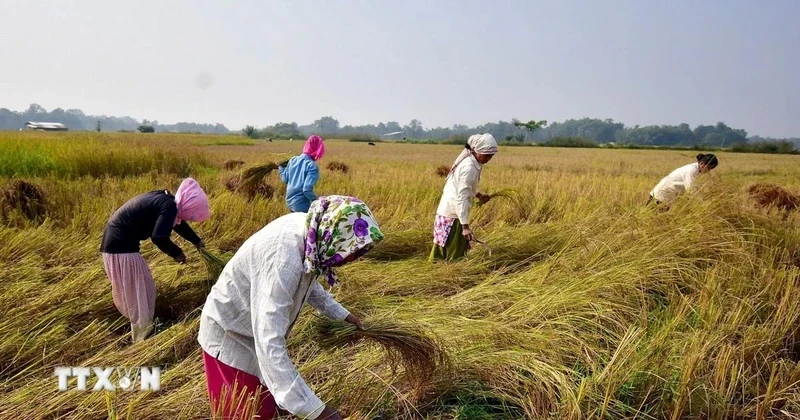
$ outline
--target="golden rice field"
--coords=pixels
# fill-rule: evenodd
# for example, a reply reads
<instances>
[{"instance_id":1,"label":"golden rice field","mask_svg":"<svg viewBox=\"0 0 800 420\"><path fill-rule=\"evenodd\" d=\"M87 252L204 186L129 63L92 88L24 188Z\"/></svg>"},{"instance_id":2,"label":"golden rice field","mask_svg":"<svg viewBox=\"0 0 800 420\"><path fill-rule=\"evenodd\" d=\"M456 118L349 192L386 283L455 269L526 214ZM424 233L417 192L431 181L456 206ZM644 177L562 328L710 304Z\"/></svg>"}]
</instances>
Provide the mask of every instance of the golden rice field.
<instances>
[{"instance_id":1,"label":"golden rice field","mask_svg":"<svg viewBox=\"0 0 800 420\"><path fill-rule=\"evenodd\" d=\"M671 170L694 160L694 152L506 147L484 169L480 189L488 193L512 187L519 198L500 198L474 210L475 234L488 245L477 247L468 260L454 264L428 264L433 217L443 183L435 168L452 163L460 147L329 141L317 193L357 195L372 207L388 239L361 261L345 267L334 295L348 308L365 319L391 319L430 331L448 351L451 363L425 383L409 383L401 370L393 372L381 348L365 343L339 348L323 348L312 312L303 313L290 338L290 351L303 376L322 399L352 419L397 418L464 419L667 419L800 418L800 217L755 208L745 190L753 182L774 182L796 192L800 189L800 157L719 153L720 165L666 214L643 207L650 189ZM195 227L213 252L229 257L247 237L286 211L280 187L273 199L256 198L253 202L225 190L223 161L237 158L251 164L282 160L300 151L303 142L253 143L233 137L76 133L0 133L0 188L14 175L42 186L48 201L47 217L40 225L11 210L0 224L0 418L151 419L196 419L209 417L201 355L196 336L206 289L205 269L193 247L174 236L187 253L189 265L179 266L148 243L142 248L158 284L157 314L166 324L162 333L131 346L127 324L115 310L99 253L101 232L111 212L134 195L154 189L176 189L183 175L194 175L211 195L212 219ZM161 392L58 392L55 366L162 366ZM324 169L331 160L347 163L348 174Z\"/></svg>"}]
</instances>

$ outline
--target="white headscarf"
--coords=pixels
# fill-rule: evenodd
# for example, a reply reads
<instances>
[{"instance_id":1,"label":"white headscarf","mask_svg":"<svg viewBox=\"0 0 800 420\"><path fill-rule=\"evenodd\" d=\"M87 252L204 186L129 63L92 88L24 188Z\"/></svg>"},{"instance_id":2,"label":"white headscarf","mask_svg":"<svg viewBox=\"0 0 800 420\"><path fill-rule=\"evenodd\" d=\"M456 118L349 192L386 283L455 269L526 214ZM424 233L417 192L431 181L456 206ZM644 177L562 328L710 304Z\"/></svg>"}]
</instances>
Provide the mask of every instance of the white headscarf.
<instances>
[{"instance_id":1,"label":"white headscarf","mask_svg":"<svg viewBox=\"0 0 800 420\"><path fill-rule=\"evenodd\" d=\"M491 134L487 133L483 134L476 134L469 137L464 149L458 157L452 167L451 166L450 174L452 174L458 165L464 160L472 156L473 152L481 154L488 154L492 155L497 153L498 147L496 140Z\"/></svg>"}]
</instances>

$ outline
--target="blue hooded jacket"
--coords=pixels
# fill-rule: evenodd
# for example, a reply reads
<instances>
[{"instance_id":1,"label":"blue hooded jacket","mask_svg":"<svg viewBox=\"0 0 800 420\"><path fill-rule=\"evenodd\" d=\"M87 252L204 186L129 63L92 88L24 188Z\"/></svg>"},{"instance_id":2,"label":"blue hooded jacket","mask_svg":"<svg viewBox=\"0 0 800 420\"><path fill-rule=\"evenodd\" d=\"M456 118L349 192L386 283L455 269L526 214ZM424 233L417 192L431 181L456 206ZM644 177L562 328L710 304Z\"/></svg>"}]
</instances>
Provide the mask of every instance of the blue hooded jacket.
<instances>
[{"instance_id":1,"label":"blue hooded jacket","mask_svg":"<svg viewBox=\"0 0 800 420\"><path fill-rule=\"evenodd\" d=\"M308 154L302 154L291 158L286 167L280 167L279 170L282 181L287 184L286 199L287 205L292 212L308 212L311 204L317 197L313 190L319 178L319 170L316 163Z\"/></svg>"}]
</instances>

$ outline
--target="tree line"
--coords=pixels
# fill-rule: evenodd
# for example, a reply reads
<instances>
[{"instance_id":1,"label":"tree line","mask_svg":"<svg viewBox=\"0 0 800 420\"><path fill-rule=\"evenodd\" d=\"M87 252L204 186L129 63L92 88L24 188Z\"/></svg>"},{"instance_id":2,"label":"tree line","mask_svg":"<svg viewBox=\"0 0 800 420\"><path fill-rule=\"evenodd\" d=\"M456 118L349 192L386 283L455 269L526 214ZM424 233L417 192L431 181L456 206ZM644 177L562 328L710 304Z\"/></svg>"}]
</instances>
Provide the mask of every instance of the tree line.
<instances>
[{"instance_id":1,"label":"tree line","mask_svg":"<svg viewBox=\"0 0 800 420\"><path fill-rule=\"evenodd\" d=\"M224 134L231 132L222 124L202 124L186 122L181 122L174 124L161 124L157 121L139 120L127 116L123 117L118 117L102 115L87 115L79 109L67 109L57 108L49 112L38 104L31 104L27 110L20 112L12 111L6 108L0 108L0 130L16 130L24 127L25 123L30 121L62 123L71 130L78 131L84 130L101 131L141 131L140 127L151 127L153 131L164 132L217 133ZM148 128L143 129L149 132Z\"/></svg>"},{"instance_id":2,"label":"tree line","mask_svg":"<svg viewBox=\"0 0 800 420\"><path fill-rule=\"evenodd\" d=\"M472 127L462 124L456 124L450 127L425 128L421 120L413 119L406 124L391 121L362 125L341 125L338 120L330 116L324 116L307 125L300 125L295 122L281 122L259 128L249 125L240 132L253 139L286 138L301 138L314 133L329 137L338 137L367 140L378 140L382 139L418 141L426 140L455 142L462 142L470 135L476 133L490 133L500 141L516 143L591 145L602 145L664 147L733 148L741 150L749 148L760 148L778 153L800 148L800 138L766 138L758 136L749 136L745 130L730 127L722 121L712 125L699 125L693 128L685 123L675 125L627 126L623 123L608 119L585 118L549 123L543 120L531 120L526 122L515 119L488 123ZM64 110L59 108L49 112L37 104L32 104L24 112L16 112L0 107L0 129L19 129L28 121L60 122L72 130L215 133L228 134L230 130L221 124L202 124L183 122L175 124L160 124L156 121L138 120L131 117L122 117L87 115L77 109Z\"/></svg>"},{"instance_id":3,"label":"tree line","mask_svg":"<svg viewBox=\"0 0 800 420\"><path fill-rule=\"evenodd\" d=\"M787 138L779 139L756 136L748 137L746 130L733 128L722 122L711 125L701 125L691 128L688 124L639 126L627 127L623 123L608 119L583 118L551 123L533 120L526 122L516 120L492 122L472 127L461 124L445 127L425 128L420 120L414 119L404 125L392 121L356 126L346 125L342 127L337 119L327 115L307 125L299 125L295 122L269 125L259 129L248 125L243 131L245 135L254 138L297 138L316 133L328 136L381 139L431 140L461 142L473 133L490 133L500 141L521 143L532 142L544 144L570 143L575 144L587 144L587 140L594 144L635 145L658 147L683 147L728 148L758 143L774 143L781 149L800 148L800 138Z\"/></svg>"}]
</instances>

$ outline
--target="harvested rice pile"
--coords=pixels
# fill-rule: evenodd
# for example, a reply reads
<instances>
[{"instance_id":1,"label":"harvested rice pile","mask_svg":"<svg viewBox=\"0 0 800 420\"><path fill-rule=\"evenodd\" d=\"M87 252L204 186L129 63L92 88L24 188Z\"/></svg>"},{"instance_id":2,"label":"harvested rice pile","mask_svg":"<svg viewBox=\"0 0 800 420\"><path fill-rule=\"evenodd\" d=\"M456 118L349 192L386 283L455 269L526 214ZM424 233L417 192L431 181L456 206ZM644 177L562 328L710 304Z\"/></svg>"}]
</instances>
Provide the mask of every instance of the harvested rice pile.
<instances>
[{"instance_id":1,"label":"harvested rice pile","mask_svg":"<svg viewBox=\"0 0 800 420\"><path fill-rule=\"evenodd\" d=\"M436 175L440 177L447 177L450 171L450 168L446 166L439 166L435 171Z\"/></svg>"},{"instance_id":2,"label":"harvested rice pile","mask_svg":"<svg viewBox=\"0 0 800 420\"><path fill-rule=\"evenodd\" d=\"M330 162L327 166L328 170L341 172L347 174L349 171L349 167L345 164L341 162L333 161L334 162Z\"/></svg>"},{"instance_id":3,"label":"harvested rice pile","mask_svg":"<svg viewBox=\"0 0 800 420\"><path fill-rule=\"evenodd\" d=\"M48 205L44 190L40 187L32 183L19 179L14 179L5 188L0 196L0 218L6 219L11 211L16 210L29 220L40 222L46 218Z\"/></svg>"},{"instance_id":4,"label":"harvested rice pile","mask_svg":"<svg viewBox=\"0 0 800 420\"><path fill-rule=\"evenodd\" d=\"M227 190L232 192L236 192L239 187L241 180L240 175L231 174L223 177L223 184Z\"/></svg>"},{"instance_id":5,"label":"harvested rice pile","mask_svg":"<svg viewBox=\"0 0 800 420\"><path fill-rule=\"evenodd\" d=\"M758 204L763 207L775 207L787 211L797 210L800 205L800 197L777 185L773 184L764 184L760 183L751 185L748 189L749 196Z\"/></svg>"},{"instance_id":6,"label":"harvested rice pile","mask_svg":"<svg viewBox=\"0 0 800 420\"><path fill-rule=\"evenodd\" d=\"M256 196L260 196L266 199L272 198L274 196L275 190L271 185L265 183L263 179L257 183L246 188L242 186L241 176L233 174L224 178L223 183L228 191L241 193L245 195L249 200L253 200Z\"/></svg>"},{"instance_id":7,"label":"harvested rice pile","mask_svg":"<svg viewBox=\"0 0 800 420\"><path fill-rule=\"evenodd\" d=\"M239 168L244 165L245 162L241 160L226 160L223 165L225 170L230 171L235 170Z\"/></svg>"}]
</instances>

